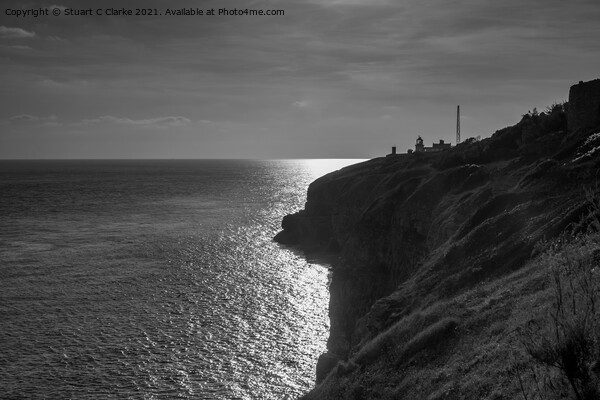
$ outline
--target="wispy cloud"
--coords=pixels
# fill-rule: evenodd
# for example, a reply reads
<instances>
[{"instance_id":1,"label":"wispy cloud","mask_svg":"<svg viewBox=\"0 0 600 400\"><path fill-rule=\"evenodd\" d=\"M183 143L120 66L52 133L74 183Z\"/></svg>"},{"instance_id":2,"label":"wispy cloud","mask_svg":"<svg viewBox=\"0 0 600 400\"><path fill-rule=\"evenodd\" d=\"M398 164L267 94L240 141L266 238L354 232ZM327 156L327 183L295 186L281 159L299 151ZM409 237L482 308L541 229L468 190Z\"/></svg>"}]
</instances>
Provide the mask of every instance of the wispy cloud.
<instances>
[{"instance_id":1,"label":"wispy cloud","mask_svg":"<svg viewBox=\"0 0 600 400\"><path fill-rule=\"evenodd\" d=\"M28 114L17 114L19 115L14 115L4 120L3 123L7 123L15 126L28 126L47 127L51 127L60 126L63 124L58 121L58 117L54 115L41 117L39 116Z\"/></svg>"},{"instance_id":2,"label":"wispy cloud","mask_svg":"<svg viewBox=\"0 0 600 400\"><path fill-rule=\"evenodd\" d=\"M84 119L79 123L84 125L105 124L128 125L142 127L151 127L184 126L191 124L191 120L185 117L179 116L171 116L143 119L137 119L118 117L107 115L92 119Z\"/></svg>"},{"instance_id":3,"label":"wispy cloud","mask_svg":"<svg viewBox=\"0 0 600 400\"><path fill-rule=\"evenodd\" d=\"M22 122L38 121L39 119L40 118L29 114L18 114L20 115L15 115L8 118L9 121L19 122L24 121Z\"/></svg>"},{"instance_id":4,"label":"wispy cloud","mask_svg":"<svg viewBox=\"0 0 600 400\"><path fill-rule=\"evenodd\" d=\"M28 31L21 28L15 27L9 27L2 25L0 28L0 38L31 38L36 36L35 32Z\"/></svg>"},{"instance_id":5,"label":"wispy cloud","mask_svg":"<svg viewBox=\"0 0 600 400\"><path fill-rule=\"evenodd\" d=\"M32 50L32 47L28 46L20 45L11 45L9 46L0 46L0 48L2 48L12 50Z\"/></svg>"},{"instance_id":6,"label":"wispy cloud","mask_svg":"<svg viewBox=\"0 0 600 400\"><path fill-rule=\"evenodd\" d=\"M292 104L293 107L298 108L305 108L309 107L309 103L308 102L304 100L299 100L301 101L296 101L293 103Z\"/></svg>"}]
</instances>

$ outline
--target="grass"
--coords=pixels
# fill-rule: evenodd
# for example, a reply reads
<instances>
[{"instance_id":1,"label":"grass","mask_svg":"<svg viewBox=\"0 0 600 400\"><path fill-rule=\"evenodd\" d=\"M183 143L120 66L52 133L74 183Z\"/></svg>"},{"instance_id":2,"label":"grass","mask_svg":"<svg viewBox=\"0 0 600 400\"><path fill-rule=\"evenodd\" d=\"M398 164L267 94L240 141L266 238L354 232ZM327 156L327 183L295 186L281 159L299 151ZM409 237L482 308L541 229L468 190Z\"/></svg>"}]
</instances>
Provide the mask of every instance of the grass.
<instances>
[{"instance_id":1,"label":"grass","mask_svg":"<svg viewBox=\"0 0 600 400\"><path fill-rule=\"evenodd\" d=\"M437 302L407 315L355 351L349 361L338 366L327 379L305 398L310 399L456 399L542 399L567 398L587 400L597 398L598 346L597 308L600 304L595 296L600 268L595 263L600 254L600 233L588 232L570 240L563 237L546 245L522 269L498 279L480 284L458 296ZM573 382L580 397L575 393L569 378Z\"/></svg>"},{"instance_id":2,"label":"grass","mask_svg":"<svg viewBox=\"0 0 600 400\"><path fill-rule=\"evenodd\" d=\"M583 222L584 231L574 235L563 234L560 238L548 245L541 257L541 261L547 264L553 294L551 303L542 319L538 321L531 321L522 331L521 342L533 364L525 372L518 368L515 371L521 390L521 394L524 399L554 399L565 398L581 400L600 399L600 236L598 232L600 228L600 203L597 196L589 194L591 209L590 215Z\"/></svg>"},{"instance_id":3,"label":"grass","mask_svg":"<svg viewBox=\"0 0 600 400\"><path fill-rule=\"evenodd\" d=\"M402 319L364 345L351 360L358 365L368 365L384 354L394 354L395 358L402 359L410 357L425 349L443 343L457 326L459 322L458 318L448 317L442 318L436 307L431 307L422 312L414 313Z\"/></svg>"},{"instance_id":4,"label":"grass","mask_svg":"<svg viewBox=\"0 0 600 400\"><path fill-rule=\"evenodd\" d=\"M430 350L438 347L448 341L450 336L458 326L459 322L458 318L446 317L436 322L417 334L405 345L400 353L402 357L410 357L426 349Z\"/></svg>"}]
</instances>

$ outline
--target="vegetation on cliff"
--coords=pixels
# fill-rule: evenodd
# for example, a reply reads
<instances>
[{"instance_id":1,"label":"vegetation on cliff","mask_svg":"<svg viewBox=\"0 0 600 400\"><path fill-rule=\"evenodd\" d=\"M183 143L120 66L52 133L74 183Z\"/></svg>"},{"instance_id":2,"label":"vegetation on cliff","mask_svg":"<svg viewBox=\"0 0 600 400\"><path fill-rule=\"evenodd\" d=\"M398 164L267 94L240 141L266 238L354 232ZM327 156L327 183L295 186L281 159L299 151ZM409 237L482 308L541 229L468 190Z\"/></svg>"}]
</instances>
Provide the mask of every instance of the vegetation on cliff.
<instances>
[{"instance_id":1,"label":"vegetation on cliff","mask_svg":"<svg viewBox=\"0 0 600 400\"><path fill-rule=\"evenodd\" d=\"M391 156L367 161L322 177L310 185L305 211L284 218L284 230L276 239L288 244L299 244L305 248L334 251L338 255L330 288L330 309L331 329L327 355L319 368L318 385L305 399L366 399L377 398L478 399L549 398L560 393L579 399L595 398L600 368L597 297L597 256L600 252L600 236L593 215L599 210L589 198L597 187L599 126L568 129L568 116L576 112L580 120L595 121L564 104L554 104L542 113L528 112L516 125L501 130L485 140L470 139L446 152ZM582 286L592 295L580 297Z\"/></svg>"}]
</instances>

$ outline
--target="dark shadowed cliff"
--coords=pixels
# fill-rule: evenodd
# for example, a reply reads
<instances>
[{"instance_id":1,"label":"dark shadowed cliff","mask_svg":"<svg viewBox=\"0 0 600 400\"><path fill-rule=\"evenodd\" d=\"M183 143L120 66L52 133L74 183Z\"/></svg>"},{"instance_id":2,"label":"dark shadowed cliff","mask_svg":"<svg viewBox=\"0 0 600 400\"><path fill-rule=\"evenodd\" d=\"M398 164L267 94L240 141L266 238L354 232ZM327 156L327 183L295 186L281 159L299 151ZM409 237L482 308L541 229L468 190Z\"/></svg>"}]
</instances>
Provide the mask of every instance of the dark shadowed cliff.
<instances>
[{"instance_id":1,"label":"dark shadowed cliff","mask_svg":"<svg viewBox=\"0 0 600 400\"><path fill-rule=\"evenodd\" d=\"M337 254L330 290L331 329L327 354L322 355L317 366L318 385L305 399L429 398L505 399L520 397L525 391L514 374L515 366L528 363L514 334L532 320L541 319L552 299L547 267L541 260L540 244L566 233L574 235L587 229L585 217L590 211L590 191L596 190L600 159L600 80L572 86L568 104L555 104L542 113L528 113L515 125L496 132L492 137L479 141L472 139L442 153L417 153L376 158L323 176L310 185L305 209L282 219L283 230L276 238L280 243Z\"/></svg>"}]
</instances>

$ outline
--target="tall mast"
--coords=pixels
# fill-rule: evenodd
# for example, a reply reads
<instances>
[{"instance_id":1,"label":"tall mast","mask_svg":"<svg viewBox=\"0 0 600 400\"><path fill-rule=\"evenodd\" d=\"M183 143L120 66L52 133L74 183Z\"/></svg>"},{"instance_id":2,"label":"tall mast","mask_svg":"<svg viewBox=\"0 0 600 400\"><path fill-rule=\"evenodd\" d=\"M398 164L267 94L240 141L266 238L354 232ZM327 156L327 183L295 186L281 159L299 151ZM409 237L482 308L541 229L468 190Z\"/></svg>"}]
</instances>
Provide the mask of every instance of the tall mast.
<instances>
[{"instance_id":1,"label":"tall mast","mask_svg":"<svg viewBox=\"0 0 600 400\"><path fill-rule=\"evenodd\" d=\"M460 105L458 105L457 108L457 113L456 132L456 144L457 146L460 142Z\"/></svg>"}]
</instances>

